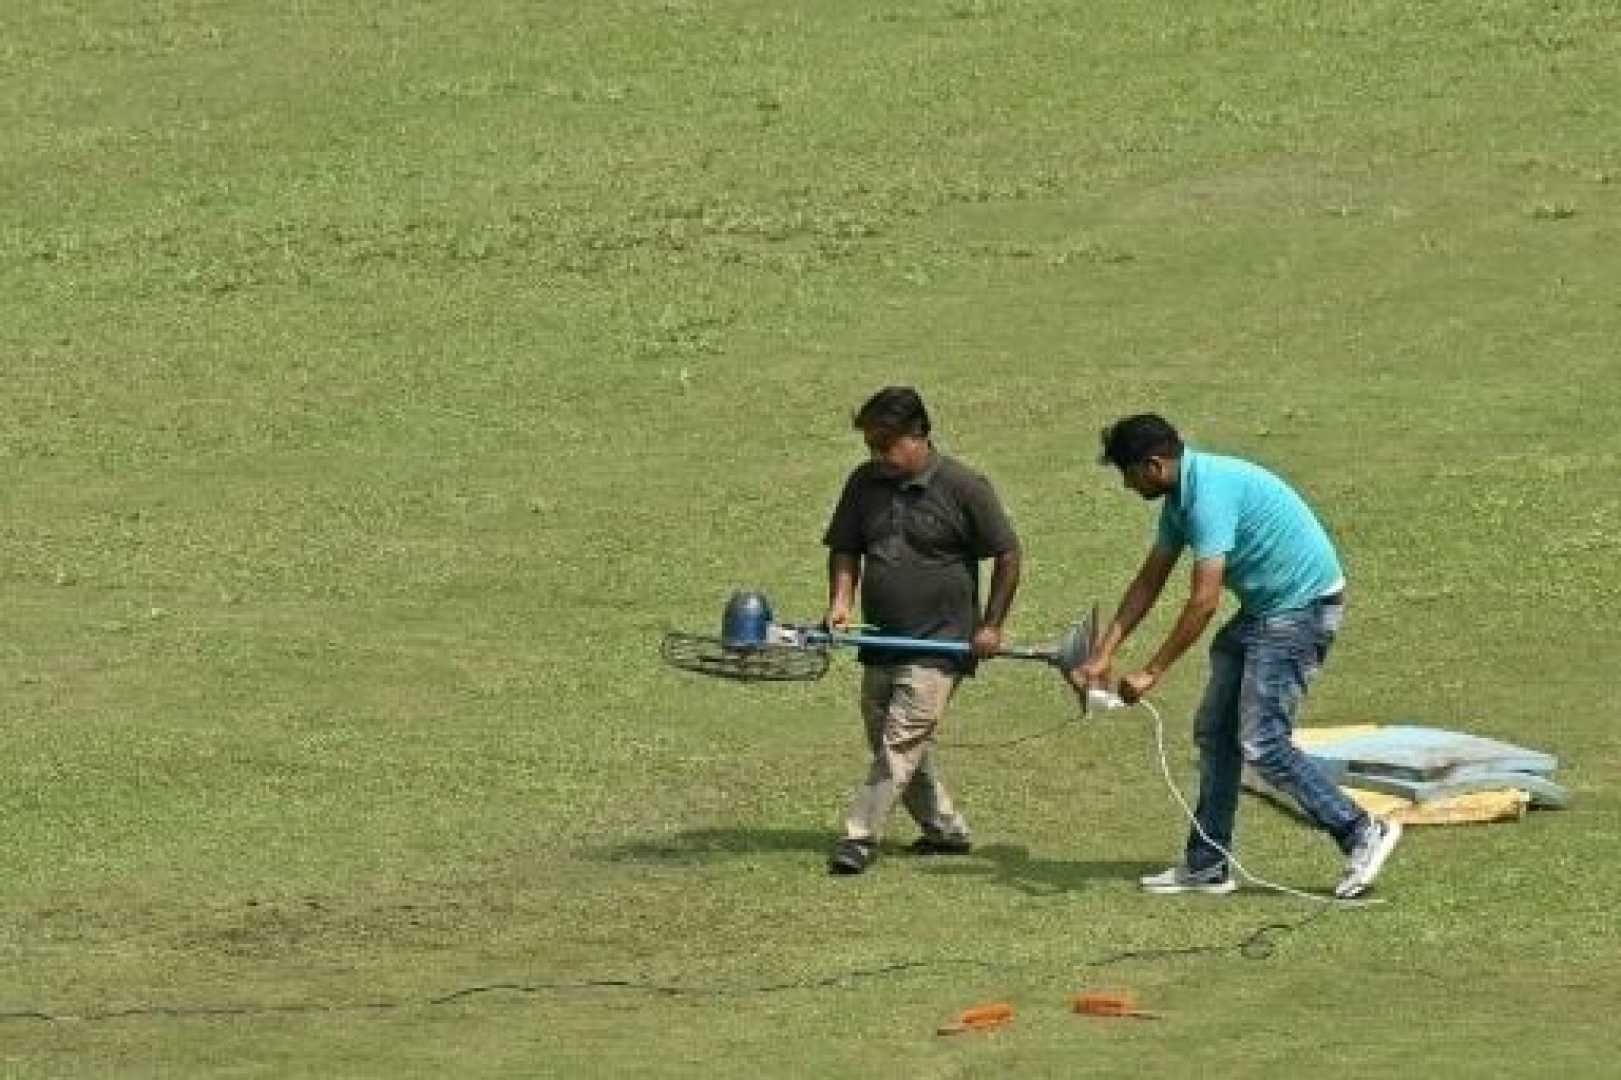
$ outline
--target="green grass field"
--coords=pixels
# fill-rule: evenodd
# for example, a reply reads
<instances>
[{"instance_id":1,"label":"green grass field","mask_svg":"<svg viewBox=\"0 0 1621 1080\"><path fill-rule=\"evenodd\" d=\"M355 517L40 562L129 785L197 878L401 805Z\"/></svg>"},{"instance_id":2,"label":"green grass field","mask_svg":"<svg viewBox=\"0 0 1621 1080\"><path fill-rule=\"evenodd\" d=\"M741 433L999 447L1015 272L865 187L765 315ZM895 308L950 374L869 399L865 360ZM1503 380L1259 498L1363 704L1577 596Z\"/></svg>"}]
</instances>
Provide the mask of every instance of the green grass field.
<instances>
[{"instance_id":1,"label":"green grass field","mask_svg":"<svg viewBox=\"0 0 1621 1080\"><path fill-rule=\"evenodd\" d=\"M474 4L88 0L0 10L0 577L6 617L0 640L0 1076L996 1076L1613 1075L1621 937L1613 911L1621 735L1612 683L1621 592L1621 13L1597 0L1146 4L1036 0L482 0ZM711 629L733 587L765 588L783 616L821 614L824 520L861 447L849 410L891 381L922 389L944 446L994 478L1027 545L1014 637L1049 639L1085 604L1113 604L1149 538L1153 513L1094 462L1097 427L1125 412L1163 411L1200 444L1261 459L1293 478L1318 506L1347 558L1355 606L1307 718L1320 723L1419 721L1556 752L1575 806L1506 825L1412 831L1379 885L1382 907L1325 913L1254 889L1225 899L1141 897L1133 878L1177 854L1183 832L1140 712L1102 717L1011 748L944 750L946 773L978 833L974 856L944 863L908 859L902 816L874 874L835 881L822 862L863 761L850 656L818 684L743 688L665 670L655 652L665 628ZM1051 728L1073 705L1049 673L994 664L957 699L945 740L989 743ZM1241 810L1241 855L1266 877L1316 890L1338 872L1331 845L1261 802ZM1179 779L1193 778L1187 725L1205 663L1191 655L1160 693ZM1161 1019L1111 1022L1069 1015L1068 993L1129 988ZM1015 1005L1012 1028L943 1040L935 1026L987 999Z\"/></svg>"}]
</instances>

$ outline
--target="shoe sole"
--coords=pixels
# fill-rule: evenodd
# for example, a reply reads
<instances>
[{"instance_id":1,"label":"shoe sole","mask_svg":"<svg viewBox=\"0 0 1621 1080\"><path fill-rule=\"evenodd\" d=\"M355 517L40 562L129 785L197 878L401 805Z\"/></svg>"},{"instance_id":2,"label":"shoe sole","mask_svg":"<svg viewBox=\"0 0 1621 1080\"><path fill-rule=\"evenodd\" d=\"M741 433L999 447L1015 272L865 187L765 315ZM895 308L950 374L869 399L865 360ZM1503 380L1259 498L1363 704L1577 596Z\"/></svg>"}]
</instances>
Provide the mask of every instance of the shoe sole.
<instances>
[{"instance_id":1,"label":"shoe sole","mask_svg":"<svg viewBox=\"0 0 1621 1080\"><path fill-rule=\"evenodd\" d=\"M929 845L913 845L908 847L908 851L914 855L923 857L940 856L966 855L971 853L971 845L964 844L959 846Z\"/></svg>"},{"instance_id":2,"label":"shoe sole","mask_svg":"<svg viewBox=\"0 0 1621 1080\"><path fill-rule=\"evenodd\" d=\"M1237 881L1229 880L1219 884L1195 885L1152 885L1140 883L1141 890L1156 895L1172 895L1184 893L1200 893L1210 895L1227 895L1237 890Z\"/></svg>"},{"instance_id":3,"label":"shoe sole","mask_svg":"<svg viewBox=\"0 0 1621 1080\"><path fill-rule=\"evenodd\" d=\"M1352 899L1362 894L1372 885L1397 845L1402 835L1402 826L1398 822L1390 821L1386 823L1386 838L1377 850L1369 864L1357 879L1343 883L1334 890L1337 899Z\"/></svg>"},{"instance_id":4,"label":"shoe sole","mask_svg":"<svg viewBox=\"0 0 1621 1080\"><path fill-rule=\"evenodd\" d=\"M838 876L854 876L865 872L877 860L877 851L869 849L860 855L846 855L842 852L836 853L829 858L827 866L830 874Z\"/></svg>"}]
</instances>

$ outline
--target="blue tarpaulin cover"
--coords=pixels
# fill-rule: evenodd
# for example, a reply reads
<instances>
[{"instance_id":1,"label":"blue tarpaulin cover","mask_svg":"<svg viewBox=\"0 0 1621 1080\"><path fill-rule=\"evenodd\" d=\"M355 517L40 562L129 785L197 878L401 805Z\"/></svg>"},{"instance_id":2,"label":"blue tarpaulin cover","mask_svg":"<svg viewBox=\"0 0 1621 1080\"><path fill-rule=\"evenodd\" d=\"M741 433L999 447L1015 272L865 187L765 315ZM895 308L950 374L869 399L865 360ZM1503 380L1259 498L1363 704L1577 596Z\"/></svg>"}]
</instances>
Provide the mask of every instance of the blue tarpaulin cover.
<instances>
[{"instance_id":1,"label":"blue tarpaulin cover","mask_svg":"<svg viewBox=\"0 0 1621 1080\"><path fill-rule=\"evenodd\" d=\"M1377 791L1422 803L1474 792L1509 789L1526 791L1533 807L1563 807L1569 804L1569 792L1549 778L1559 761L1552 755L1497 740L1436 728L1405 725L1390 725L1357 730L1340 738L1318 740L1301 738L1302 747L1339 785Z\"/></svg>"}]
</instances>

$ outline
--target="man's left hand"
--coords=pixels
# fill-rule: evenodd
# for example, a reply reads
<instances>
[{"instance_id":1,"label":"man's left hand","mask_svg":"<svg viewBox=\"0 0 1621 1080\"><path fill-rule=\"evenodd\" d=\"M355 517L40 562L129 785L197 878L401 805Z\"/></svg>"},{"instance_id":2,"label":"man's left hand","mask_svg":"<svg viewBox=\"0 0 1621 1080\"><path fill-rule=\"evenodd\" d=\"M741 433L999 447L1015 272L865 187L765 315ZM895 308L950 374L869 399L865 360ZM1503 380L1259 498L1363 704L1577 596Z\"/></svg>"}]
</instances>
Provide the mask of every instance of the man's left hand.
<instances>
[{"instance_id":1,"label":"man's left hand","mask_svg":"<svg viewBox=\"0 0 1621 1080\"><path fill-rule=\"evenodd\" d=\"M1002 646L1002 634L999 626L988 624L983 624L974 632L971 642L972 653L977 657L983 659L993 656Z\"/></svg>"},{"instance_id":2,"label":"man's left hand","mask_svg":"<svg viewBox=\"0 0 1621 1080\"><path fill-rule=\"evenodd\" d=\"M1118 694L1126 704L1135 704L1155 687L1160 679L1158 675L1146 669L1123 675L1119 681Z\"/></svg>"}]
</instances>

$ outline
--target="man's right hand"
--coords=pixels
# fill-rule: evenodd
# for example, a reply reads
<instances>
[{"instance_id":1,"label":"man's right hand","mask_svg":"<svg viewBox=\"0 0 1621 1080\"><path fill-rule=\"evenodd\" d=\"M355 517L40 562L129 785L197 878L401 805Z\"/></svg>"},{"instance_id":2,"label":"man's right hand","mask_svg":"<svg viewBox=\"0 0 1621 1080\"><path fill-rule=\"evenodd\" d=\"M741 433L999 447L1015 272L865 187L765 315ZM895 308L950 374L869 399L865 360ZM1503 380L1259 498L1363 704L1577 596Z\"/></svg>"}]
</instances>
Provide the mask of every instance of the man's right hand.
<instances>
[{"instance_id":1,"label":"man's right hand","mask_svg":"<svg viewBox=\"0 0 1621 1080\"><path fill-rule=\"evenodd\" d=\"M850 626L852 615L849 604L836 604L829 606L823 620L823 625L830 630L841 631L845 630Z\"/></svg>"},{"instance_id":2,"label":"man's right hand","mask_svg":"<svg viewBox=\"0 0 1621 1080\"><path fill-rule=\"evenodd\" d=\"M1084 693L1086 689L1094 687L1106 687L1109 681L1112 656L1105 654L1099 654L1090 657L1070 673L1071 684L1080 692Z\"/></svg>"},{"instance_id":3,"label":"man's right hand","mask_svg":"<svg viewBox=\"0 0 1621 1080\"><path fill-rule=\"evenodd\" d=\"M1094 656L1072 670L1064 672L1065 677L1080 700L1084 709L1088 700L1088 692L1095 689L1107 689L1112 658L1107 656Z\"/></svg>"}]
</instances>

